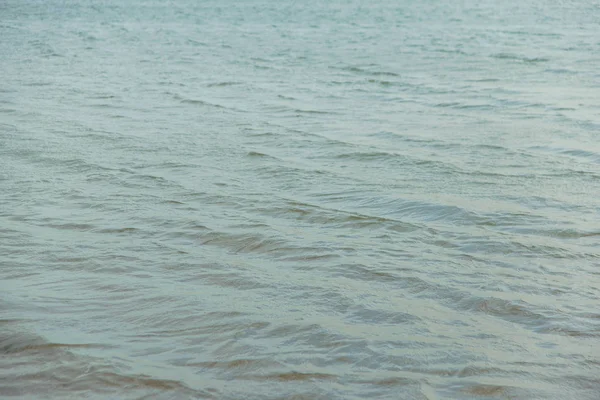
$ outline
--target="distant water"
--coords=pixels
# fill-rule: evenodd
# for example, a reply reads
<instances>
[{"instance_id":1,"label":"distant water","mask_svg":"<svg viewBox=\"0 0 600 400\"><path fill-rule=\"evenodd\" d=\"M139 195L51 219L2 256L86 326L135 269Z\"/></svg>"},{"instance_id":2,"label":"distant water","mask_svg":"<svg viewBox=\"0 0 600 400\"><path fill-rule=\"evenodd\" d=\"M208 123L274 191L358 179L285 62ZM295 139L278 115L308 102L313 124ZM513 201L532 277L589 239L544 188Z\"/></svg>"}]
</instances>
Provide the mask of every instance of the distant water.
<instances>
[{"instance_id":1,"label":"distant water","mask_svg":"<svg viewBox=\"0 0 600 400\"><path fill-rule=\"evenodd\" d=\"M0 398L47 399L600 399L600 5L597 1L364 1L2 0L0 8Z\"/></svg>"}]
</instances>

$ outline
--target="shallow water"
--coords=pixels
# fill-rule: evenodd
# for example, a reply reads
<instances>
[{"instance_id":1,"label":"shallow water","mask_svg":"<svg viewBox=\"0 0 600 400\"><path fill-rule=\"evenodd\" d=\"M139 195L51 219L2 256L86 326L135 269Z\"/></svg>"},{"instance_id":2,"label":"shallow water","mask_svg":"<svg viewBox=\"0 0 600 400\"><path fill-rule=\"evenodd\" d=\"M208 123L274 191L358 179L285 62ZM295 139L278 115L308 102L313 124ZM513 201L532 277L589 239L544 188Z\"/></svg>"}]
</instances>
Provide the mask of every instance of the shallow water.
<instances>
[{"instance_id":1,"label":"shallow water","mask_svg":"<svg viewBox=\"0 0 600 400\"><path fill-rule=\"evenodd\" d=\"M600 395L600 200L600 29L600 7L597 1L376 2L305 2L154 0L105 1L5 0L0 5L0 301L0 396L25 398L224 399L353 399L376 398L431 399L597 399Z\"/></svg>"}]
</instances>

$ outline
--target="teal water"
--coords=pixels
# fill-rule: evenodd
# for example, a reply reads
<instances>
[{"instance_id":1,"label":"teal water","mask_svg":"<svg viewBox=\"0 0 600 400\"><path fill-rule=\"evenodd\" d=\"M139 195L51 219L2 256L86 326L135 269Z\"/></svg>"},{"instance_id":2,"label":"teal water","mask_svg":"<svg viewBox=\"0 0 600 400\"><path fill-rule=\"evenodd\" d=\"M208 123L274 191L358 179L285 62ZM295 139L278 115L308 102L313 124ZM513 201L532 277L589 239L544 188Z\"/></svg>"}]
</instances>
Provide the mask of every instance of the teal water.
<instances>
[{"instance_id":1,"label":"teal water","mask_svg":"<svg viewBox=\"0 0 600 400\"><path fill-rule=\"evenodd\" d=\"M3 0L0 9L0 397L64 399L600 399L600 68L600 4L596 1L421 1L340 2L143 0L115 1Z\"/></svg>"}]
</instances>

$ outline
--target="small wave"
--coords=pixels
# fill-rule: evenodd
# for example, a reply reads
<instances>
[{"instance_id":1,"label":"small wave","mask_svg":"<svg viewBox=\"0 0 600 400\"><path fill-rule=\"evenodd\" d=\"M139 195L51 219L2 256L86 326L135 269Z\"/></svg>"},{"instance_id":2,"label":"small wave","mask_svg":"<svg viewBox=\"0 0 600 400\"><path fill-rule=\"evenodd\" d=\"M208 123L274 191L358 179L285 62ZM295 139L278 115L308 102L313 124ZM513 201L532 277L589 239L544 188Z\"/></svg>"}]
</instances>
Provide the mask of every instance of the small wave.
<instances>
[{"instance_id":1,"label":"small wave","mask_svg":"<svg viewBox=\"0 0 600 400\"><path fill-rule=\"evenodd\" d=\"M92 392L109 396L113 394L142 395L165 393L187 396L193 395L198 396L203 393L191 389L180 381L158 378L141 374L123 374L116 370L113 365L104 363L99 359L84 355L93 349L104 351L111 347L103 344L85 343L58 343L47 341L42 337L29 332L14 330L0 332L0 354L7 356L0 360L0 375L3 381L2 392L29 398L39 398L40 394L50 391L52 398L63 398L81 395L86 396Z\"/></svg>"},{"instance_id":2,"label":"small wave","mask_svg":"<svg viewBox=\"0 0 600 400\"><path fill-rule=\"evenodd\" d=\"M121 228L104 228L95 230L95 232L105 234L116 234L129 233L138 232L139 230L138 228L132 227L123 227Z\"/></svg>"},{"instance_id":3,"label":"small wave","mask_svg":"<svg viewBox=\"0 0 600 400\"><path fill-rule=\"evenodd\" d=\"M443 222L468 225L477 224L481 223L484 219L476 213L454 205L449 205L429 203L418 201L413 201L392 198L384 199L364 198L362 202L357 205L362 208L373 209L383 208L387 210L386 215L415 221L426 222Z\"/></svg>"},{"instance_id":4,"label":"small wave","mask_svg":"<svg viewBox=\"0 0 600 400\"><path fill-rule=\"evenodd\" d=\"M600 152L590 151L592 150L575 149L547 146L533 146L528 149L535 150L540 150L546 152L563 155L586 160L590 161L594 163L600 163Z\"/></svg>"},{"instance_id":5,"label":"small wave","mask_svg":"<svg viewBox=\"0 0 600 400\"><path fill-rule=\"evenodd\" d=\"M550 61L550 58L540 57L532 57L520 56L515 54L509 53L497 53L490 56L497 59L506 60L518 61L526 63L541 63Z\"/></svg>"},{"instance_id":6,"label":"small wave","mask_svg":"<svg viewBox=\"0 0 600 400\"><path fill-rule=\"evenodd\" d=\"M337 154L334 158L341 159L365 160L369 160L386 159L396 157L403 157L402 155L381 151L354 151L356 152Z\"/></svg>"},{"instance_id":7,"label":"small wave","mask_svg":"<svg viewBox=\"0 0 600 400\"><path fill-rule=\"evenodd\" d=\"M579 74L579 72L573 69L561 68L550 68L545 70L545 72L548 72L558 74L565 74L574 75Z\"/></svg>"},{"instance_id":8,"label":"small wave","mask_svg":"<svg viewBox=\"0 0 600 400\"><path fill-rule=\"evenodd\" d=\"M99 100L108 99L114 99L119 97L115 95L106 94L102 94L104 95L96 95L90 96L87 98L92 99L101 99Z\"/></svg>"},{"instance_id":9,"label":"small wave","mask_svg":"<svg viewBox=\"0 0 600 400\"><path fill-rule=\"evenodd\" d=\"M182 98L180 101L181 103L188 104L204 106L212 107L222 109L226 109L228 108L221 105L209 102L203 100L193 99L188 99Z\"/></svg>"},{"instance_id":10,"label":"small wave","mask_svg":"<svg viewBox=\"0 0 600 400\"><path fill-rule=\"evenodd\" d=\"M472 384L462 388L462 392L463 392L469 395L481 396L490 397L496 397L505 395L507 391L510 391L510 388L504 386L492 385Z\"/></svg>"},{"instance_id":11,"label":"small wave","mask_svg":"<svg viewBox=\"0 0 600 400\"><path fill-rule=\"evenodd\" d=\"M54 350L55 349L59 350L63 349L67 350L71 349L88 348L103 348L107 346L95 344L79 344L57 343L49 343L42 340L27 340L27 338L18 338L9 339L5 338L0 340L0 353L8 354L12 354L24 352L33 353L40 353Z\"/></svg>"},{"instance_id":12,"label":"small wave","mask_svg":"<svg viewBox=\"0 0 600 400\"><path fill-rule=\"evenodd\" d=\"M240 85L241 83L242 82L232 81L222 81L224 82L220 82L210 83L205 86L209 87L223 87Z\"/></svg>"},{"instance_id":13,"label":"small wave","mask_svg":"<svg viewBox=\"0 0 600 400\"><path fill-rule=\"evenodd\" d=\"M493 105L487 104L466 104L458 102L447 102L443 103L432 104L435 107L448 108L452 108L462 110L476 109L479 110L491 110L495 108Z\"/></svg>"},{"instance_id":14,"label":"small wave","mask_svg":"<svg viewBox=\"0 0 600 400\"><path fill-rule=\"evenodd\" d=\"M574 157L586 159L594 162L595 163L600 163L600 153L592 152L593 151L579 150L564 150L560 153Z\"/></svg>"},{"instance_id":15,"label":"small wave","mask_svg":"<svg viewBox=\"0 0 600 400\"><path fill-rule=\"evenodd\" d=\"M197 275L195 279L201 280L204 283L224 288L233 288L237 290L253 290L263 288L269 288L270 286L264 283L237 273L203 273Z\"/></svg>"},{"instance_id":16,"label":"small wave","mask_svg":"<svg viewBox=\"0 0 600 400\"><path fill-rule=\"evenodd\" d=\"M392 86L395 83L387 80L372 79L368 79L367 82L376 84L380 85L384 87Z\"/></svg>"},{"instance_id":17,"label":"small wave","mask_svg":"<svg viewBox=\"0 0 600 400\"><path fill-rule=\"evenodd\" d=\"M397 311L395 312L374 309L357 306L347 312L347 321L363 324L384 325L391 325L410 324L420 320L421 319L414 315Z\"/></svg>"},{"instance_id":18,"label":"small wave","mask_svg":"<svg viewBox=\"0 0 600 400\"><path fill-rule=\"evenodd\" d=\"M291 96L287 96L279 94L277 97L285 100L297 100L297 98Z\"/></svg>"},{"instance_id":19,"label":"small wave","mask_svg":"<svg viewBox=\"0 0 600 400\"><path fill-rule=\"evenodd\" d=\"M379 76L399 77L400 75L396 73L388 71L378 70L372 70L364 68L353 66L337 68L338 69L362 75Z\"/></svg>"},{"instance_id":20,"label":"small wave","mask_svg":"<svg viewBox=\"0 0 600 400\"><path fill-rule=\"evenodd\" d=\"M506 30L501 32L514 35L525 36L537 36L541 37L558 38L562 37L563 35L559 33L551 32L553 33L547 32L537 32L526 30L528 31L518 30Z\"/></svg>"},{"instance_id":21,"label":"small wave","mask_svg":"<svg viewBox=\"0 0 600 400\"><path fill-rule=\"evenodd\" d=\"M23 83L24 86L39 87L51 86L54 84L51 82L40 81L36 82L31 82Z\"/></svg>"},{"instance_id":22,"label":"small wave","mask_svg":"<svg viewBox=\"0 0 600 400\"><path fill-rule=\"evenodd\" d=\"M517 232L522 235L541 236L560 239L574 239L593 238L600 235L600 232L590 232L573 229L563 229L557 228L549 229L542 226L535 226L533 227L524 227L503 229L504 231L513 232Z\"/></svg>"},{"instance_id":23,"label":"small wave","mask_svg":"<svg viewBox=\"0 0 600 400\"><path fill-rule=\"evenodd\" d=\"M253 375L245 375L239 376L236 378L245 380L268 381L290 382L297 381L313 381L334 380L338 379L337 375L322 373L318 373L300 372L293 371L284 373Z\"/></svg>"},{"instance_id":24,"label":"small wave","mask_svg":"<svg viewBox=\"0 0 600 400\"><path fill-rule=\"evenodd\" d=\"M426 166L435 169L444 174L465 172L453 165L446 162L428 159L424 159L399 153L373 149L375 150L354 151L337 154L333 157L336 159L345 160L350 160L358 162L383 163L387 166L391 163L398 165L412 165L424 167ZM441 142L436 143L427 141L432 147L449 148L454 146ZM403 138L407 142L412 142L412 139ZM417 140L413 141L417 143L421 141Z\"/></svg>"},{"instance_id":25,"label":"small wave","mask_svg":"<svg viewBox=\"0 0 600 400\"><path fill-rule=\"evenodd\" d=\"M301 114L307 114L326 115L333 115L340 114L337 112L327 111L321 110L303 109L299 109L295 108L297 109L292 109L293 112Z\"/></svg>"},{"instance_id":26,"label":"small wave","mask_svg":"<svg viewBox=\"0 0 600 400\"><path fill-rule=\"evenodd\" d=\"M253 372L270 368L282 368L284 365L272 359L262 358L254 359L246 358L238 359L228 360L207 361L196 363L187 363L185 367L199 367L204 369L217 370L221 370L227 373L235 372L236 374Z\"/></svg>"},{"instance_id":27,"label":"small wave","mask_svg":"<svg viewBox=\"0 0 600 400\"><path fill-rule=\"evenodd\" d=\"M43 226L55 229L64 230L87 231L91 231L95 229L96 227L95 225L79 223L63 223L59 224L53 223L46 223L48 224L43 224Z\"/></svg>"},{"instance_id":28,"label":"small wave","mask_svg":"<svg viewBox=\"0 0 600 400\"><path fill-rule=\"evenodd\" d=\"M252 158L263 158L276 160L280 161L278 158L267 154L256 151L250 151L247 153L247 157Z\"/></svg>"},{"instance_id":29,"label":"small wave","mask_svg":"<svg viewBox=\"0 0 600 400\"><path fill-rule=\"evenodd\" d=\"M478 79L469 79L465 80L468 82L485 83L499 82L501 80L497 78L480 78Z\"/></svg>"},{"instance_id":30,"label":"small wave","mask_svg":"<svg viewBox=\"0 0 600 400\"><path fill-rule=\"evenodd\" d=\"M207 43L192 39L188 38L186 42L195 46L202 46L204 47L209 45Z\"/></svg>"},{"instance_id":31,"label":"small wave","mask_svg":"<svg viewBox=\"0 0 600 400\"><path fill-rule=\"evenodd\" d=\"M207 245L223 247L229 249L232 253L237 254L241 253L246 254L256 254L279 253L287 255L292 254L296 251L301 250L292 246L285 240L256 233L238 234L212 231L206 234L202 237L202 244ZM314 248L315 253L320 249Z\"/></svg>"}]
</instances>

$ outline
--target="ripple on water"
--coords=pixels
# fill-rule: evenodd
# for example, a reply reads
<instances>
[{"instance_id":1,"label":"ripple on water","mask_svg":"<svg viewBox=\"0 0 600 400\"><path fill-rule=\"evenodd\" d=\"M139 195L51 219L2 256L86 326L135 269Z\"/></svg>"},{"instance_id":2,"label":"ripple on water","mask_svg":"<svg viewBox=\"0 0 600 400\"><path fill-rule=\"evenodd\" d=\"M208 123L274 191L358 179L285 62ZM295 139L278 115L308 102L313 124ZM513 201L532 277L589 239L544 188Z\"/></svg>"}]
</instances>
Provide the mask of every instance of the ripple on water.
<instances>
[{"instance_id":1,"label":"ripple on water","mask_svg":"<svg viewBox=\"0 0 600 400\"><path fill-rule=\"evenodd\" d=\"M219 5L186 0L65 4L51 1L2 3L0 116L0 396L20 398L231 399L597 399L600 389L597 344L600 330L597 214L600 189L596 53L598 8L592 1L535 3L529 2L378 2L366 8L354 0L341 3L243 1Z\"/></svg>"}]
</instances>

